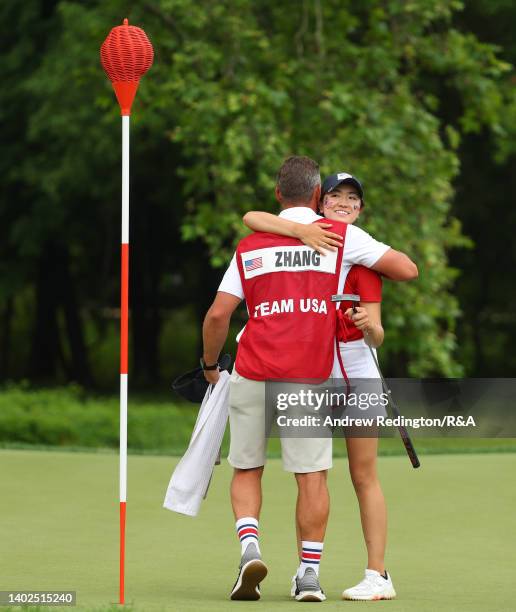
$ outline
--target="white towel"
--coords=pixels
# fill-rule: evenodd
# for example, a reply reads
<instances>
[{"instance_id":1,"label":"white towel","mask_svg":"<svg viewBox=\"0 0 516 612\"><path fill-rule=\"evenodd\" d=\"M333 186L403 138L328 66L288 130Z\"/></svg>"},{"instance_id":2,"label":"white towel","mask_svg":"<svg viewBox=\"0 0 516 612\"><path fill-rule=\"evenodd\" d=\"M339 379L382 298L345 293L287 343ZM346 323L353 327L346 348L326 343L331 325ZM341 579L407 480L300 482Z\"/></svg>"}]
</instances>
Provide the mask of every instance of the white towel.
<instances>
[{"instance_id":1,"label":"white towel","mask_svg":"<svg viewBox=\"0 0 516 612\"><path fill-rule=\"evenodd\" d=\"M222 371L216 385L209 386L201 405L188 448L173 472L168 487L163 505L166 509L191 516L196 516L199 511L202 499L206 497L214 466L218 460L220 448L228 418L228 403L230 374L226 371Z\"/></svg>"}]
</instances>

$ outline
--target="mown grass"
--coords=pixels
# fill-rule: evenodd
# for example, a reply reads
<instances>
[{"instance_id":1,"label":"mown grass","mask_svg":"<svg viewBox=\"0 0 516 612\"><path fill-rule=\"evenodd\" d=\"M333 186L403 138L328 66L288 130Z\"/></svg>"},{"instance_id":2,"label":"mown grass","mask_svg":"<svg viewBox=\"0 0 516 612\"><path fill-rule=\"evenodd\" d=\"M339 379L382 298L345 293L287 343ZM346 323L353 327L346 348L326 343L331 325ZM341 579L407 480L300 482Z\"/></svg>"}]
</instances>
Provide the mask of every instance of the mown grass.
<instances>
[{"instance_id":1,"label":"mown grass","mask_svg":"<svg viewBox=\"0 0 516 612\"><path fill-rule=\"evenodd\" d=\"M2 590L76 590L77 610L105 612L125 609L137 612L283 612L299 610L299 603L289 600L290 579L297 565L294 520L296 500L295 478L283 471L280 460L270 460L263 478L264 501L260 521L260 546L270 572L262 586L261 602L231 602L228 595L236 577L240 553L228 494L232 472L226 461L216 468L206 499L196 519L162 509L163 498L177 458L129 456L126 567L126 607L117 606L119 531L117 460L115 455L0 450L3 501L0 505L0 537L2 556L0 583ZM379 474L388 505L389 527L387 566L394 579L399 598L378 606L391 612L494 612L514 609L512 591L516 551L509 536L515 531L515 490L509 484L516 468L515 454L422 456L422 469L413 471L405 457L386 457L379 461ZM358 506L344 459L338 459L327 477L332 501L320 578L328 598L321 609L330 612L356 607L369 608L368 604L347 604L339 599L342 589L361 580L366 559Z\"/></svg>"}]
</instances>

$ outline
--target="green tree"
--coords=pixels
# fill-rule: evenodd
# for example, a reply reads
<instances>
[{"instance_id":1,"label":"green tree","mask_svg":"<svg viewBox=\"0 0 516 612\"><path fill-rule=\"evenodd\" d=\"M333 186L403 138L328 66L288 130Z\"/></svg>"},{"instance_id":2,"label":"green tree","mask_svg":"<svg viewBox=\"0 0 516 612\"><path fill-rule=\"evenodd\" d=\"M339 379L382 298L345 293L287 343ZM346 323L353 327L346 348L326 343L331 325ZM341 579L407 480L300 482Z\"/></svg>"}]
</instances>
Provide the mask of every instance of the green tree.
<instances>
[{"instance_id":1,"label":"green tree","mask_svg":"<svg viewBox=\"0 0 516 612\"><path fill-rule=\"evenodd\" d=\"M516 97L514 89L514 69L498 83L497 95L505 101L503 110L490 130L480 125L463 137L460 146L461 172L456 181L456 196L453 203L453 212L463 220L464 231L474 240L475 249L451 252L451 264L464 271L456 280L455 290L460 301L463 314L458 324L457 335L460 340L461 358L468 373L474 376L514 376L516 371L516 357L512 349L516 335L516 319L514 312L516 289L512 277L512 271L516 266L516 252L513 235L516 224L516 212L510 201L510 194L514 192L516 149ZM508 0L471 0L466 3L465 10L456 17L460 27L475 32L481 41L493 45L500 58L514 65L516 61L516 47L513 24L516 18L516 5Z\"/></svg>"},{"instance_id":2,"label":"green tree","mask_svg":"<svg viewBox=\"0 0 516 612\"><path fill-rule=\"evenodd\" d=\"M178 30L191 33L173 57L174 75L184 95L173 137L188 152L189 164L183 170L190 214L184 225L185 238L203 237L210 246L216 264L239 232L239 216L248 208L276 207L272 197L272 180L280 159L290 152L308 153L320 160L325 173L345 167L364 179L372 213L366 218L365 227L376 236L411 254L421 267L418 283L386 286L386 323L391 371L402 372L408 359L410 373L458 375L463 371L455 359L455 322L460 310L450 290L457 271L447 265L447 250L470 244L461 234L459 222L450 216L452 181L459 171L458 145L462 134L484 126L497 130L507 104L497 87L510 66L496 58L495 48L453 28L452 17L462 4L446 1L368 3L312 2L295 3L299 10L294 19L294 6L263 2L258 6L244 1L228 6L219 2L216 7L200 6L193 20L172 10L183 2L169 5ZM439 101L430 88L433 79L446 80L450 91L459 99L462 109L448 124L439 116ZM195 180L204 173L205 181Z\"/></svg>"},{"instance_id":3,"label":"green tree","mask_svg":"<svg viewBox=\"0 0 516 612\"><path fill-rule=\"evenodd\" d=\"M3 86L0 93L0 112L4 150L0 160L0 170L2 177L2 189L0 193L0 225L2 232L0 243L0 308L1 316L0 343L0 378L5 378L18 366L14 358L19 356L19 338L16 332L16 323L24 318L24 310L29 309L34 297L36 280L40 230L44 231L40 224L34 222L30 235L24 231L34 210L42 205L38 192L22 169L24 165L30 168L26 158L32 153L27 136L33 104L25 89L26 82L32 73L37 70L44 58L49 42L56 33L55 2L32 0L23 3L7 0L0 5L0 22L2 45L2 59L0 70ZM41 358L38 365L43 373L48 365L59 359L59 343L44 344L40 335L36 335L31 347L39 346ZM39 311L40 319L49 311L46 307L56 300L56 293L50 290L46 292ZM51 316L46 319L46 328L50 336L57 329L57 319ZM23 361L29 362L30 346L21 352ZM30 367L23 365L23 373L27 375ZM23 327L29 326L25 319Z\"/></svg>"},{"instance_id":4,"label":"green tree","mask_svg":"<svg viewBox=\"0 0 516 612\"><path fill-rule=\"evenodd\" d=\"M132 3L129 15L122 0L106 2L59 2L41 59L23 74L12 103L24 96L27 104L16 177L25 206L8 208L10 258L40 270L40 291L35 293L35 330L45 331L45 320L55 320L56 333L44 336L71 369L81 371L80 353L93 356L106 330L100 309L118 304L119 181L119 125L113 93L99 66L97 50L107 31L125 17L145 28L155 45L156 63L140 87L133 114L131 241L131 319L135 375L150 382L159 375L159 339L163 324L162 306L176 308L192 302L200 317L221 275L207 267L208 254L214 266L224 266L244 229L240 217L248 209L277 209L272 195L276 172L285 155L306 153L319 161L324 174L345 168L360 177L365 183L367 207L362 226L376 237L410 254L419 264L420 280L409 284L386 283L384 314L387 337L385 349L391 373L458 375L463 371L457 359L455 327L460 308L451 290L458 271L448 266L448 250L469 245L451 211L454 183L460 168L460 138L478 129L496 134L499 152L508 146L507 112L511 107L510 95L503 85L510 68L492 45L479 41L467 28L454 25L463 5L453 0L367 1L313 0L283 2L240 0L149 0ZM69 290L50 301L45 282L45 269L59 288L67 281ZM18 275L21 288L32 286L29 272ZM84 330L84 319L89 317L96 332L90 337ZM14 41L15 54L22 53L21 41Z\"/></svg>"}]
</instances>

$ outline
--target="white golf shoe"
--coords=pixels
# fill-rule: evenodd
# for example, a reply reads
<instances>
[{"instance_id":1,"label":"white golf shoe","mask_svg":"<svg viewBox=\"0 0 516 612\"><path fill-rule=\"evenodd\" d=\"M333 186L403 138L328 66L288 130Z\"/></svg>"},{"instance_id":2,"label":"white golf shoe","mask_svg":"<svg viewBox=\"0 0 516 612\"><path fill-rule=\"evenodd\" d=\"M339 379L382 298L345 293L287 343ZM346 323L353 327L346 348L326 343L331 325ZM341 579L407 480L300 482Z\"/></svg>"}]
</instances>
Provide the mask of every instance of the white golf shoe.
<instances>
[{"instance_id":1,"label":"white golf shoe","mask_svg":"<svg viewBox=\"0 0 516 612\"><path fill-rule=\"evenodd\" d=\"M387 600L394 599L396 595L390 575L386 572L387 579L377 571L370 569L366 569L364 579L358 584L346 590L342 593L342 599L347 600L367 601L376 600Z\"/></svg>"}]
</instances>

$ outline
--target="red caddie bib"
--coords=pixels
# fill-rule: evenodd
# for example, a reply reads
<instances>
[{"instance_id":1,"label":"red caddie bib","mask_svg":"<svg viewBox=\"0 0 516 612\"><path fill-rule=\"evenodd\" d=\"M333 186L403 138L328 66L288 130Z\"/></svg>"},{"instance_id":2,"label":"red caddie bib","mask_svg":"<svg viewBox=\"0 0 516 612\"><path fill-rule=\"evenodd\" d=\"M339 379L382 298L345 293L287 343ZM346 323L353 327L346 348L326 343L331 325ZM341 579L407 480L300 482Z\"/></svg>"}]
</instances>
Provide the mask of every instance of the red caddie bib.
<instances>
[{"instance_id":1,"label":"red caddie bib","mask_svg":"<svg viewBox=\"0 0 516 612\"><path fill-rule=\"evenodd\" d=\"M327 379L332 371L336 325L336 308L330 297L337 292L343 249L321 255L298 240L273 234L257 232L241 240L236 251L236 258L249 314L249 319L239 342L235 366L241 376L254 380L293 378ZM345 241L347 224L332 221L332 231L341 235Z\"/></svg>"}]
</instances>

